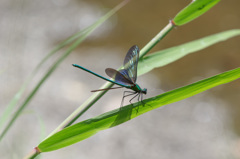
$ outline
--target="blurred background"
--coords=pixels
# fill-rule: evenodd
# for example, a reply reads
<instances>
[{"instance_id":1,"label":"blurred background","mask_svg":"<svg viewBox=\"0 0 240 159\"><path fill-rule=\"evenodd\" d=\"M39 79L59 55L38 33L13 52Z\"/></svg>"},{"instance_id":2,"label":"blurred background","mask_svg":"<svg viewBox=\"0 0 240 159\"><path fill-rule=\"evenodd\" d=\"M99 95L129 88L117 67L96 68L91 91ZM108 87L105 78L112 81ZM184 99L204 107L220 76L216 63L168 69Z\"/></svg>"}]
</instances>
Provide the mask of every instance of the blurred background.
<instances>
[{"instance_id":1,"label":"blurred background","mask_svg":"<svg viewBox=\"0 0 240 159\"><path fill-rule=\"evenodd\" d=\"M42 154L42 158L47 159L83 158L92 159L98 158L133 159L165 159L169 158L174 159L199 159L240 158L240 109L239 105L240 93L240 79L225 85L222 85L190 98L149 112L119 126L101 132L81 142L60 150ZM147 43L182 9L189 4L191 0L170 0L166 1L150 0L132 0L92 34L65 60L61 64L41 88L6 136L1 142L0 147L1 158L19 159L24 156L55 128L91 95L91 90L97 89L106 82L79 69L73 68L71 64L76 63L106 77L104 69L108 67L117 68L122 64L125 54L132 45L136 44L141 48ZM80 0L43 0L39 1L21 0L16 1L10 0L0 0L0 115L20 87L40 61L57 45L68 37L90 25L122 1L119 0L90 0L86 1ZM239 43L240 37L235 37L183 58L164 67L159 68L139 77L137 83L144 88L148 88L147 98L235 68L240 67L240 47ZM183 26L174 29L159 43L150 51L153 52L178 45L213 34L232 29L240 29L240 0L235 0L222 1L201 17ZM119 107L122 97L123 89L110 91L93 106L79 121L96 116L102 113ZM66 50L64 50L49 60L28 88L19 104L20 105L51 64Z\"/></svg>"}]
</instances>

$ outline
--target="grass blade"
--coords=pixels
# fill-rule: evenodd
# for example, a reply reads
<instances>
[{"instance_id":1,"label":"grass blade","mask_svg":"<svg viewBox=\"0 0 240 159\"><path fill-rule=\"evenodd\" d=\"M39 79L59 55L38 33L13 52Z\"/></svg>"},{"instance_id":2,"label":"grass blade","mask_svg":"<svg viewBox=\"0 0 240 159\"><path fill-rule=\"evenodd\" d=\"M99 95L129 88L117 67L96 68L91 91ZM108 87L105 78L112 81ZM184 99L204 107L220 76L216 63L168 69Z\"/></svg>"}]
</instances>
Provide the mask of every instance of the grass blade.
<instances>
[{"instance_id":1,"label":"grass blade","mask_svg":"<svg viewBox=\"0 0 240 159\"><path fill-rule=\"evenodd\" d=\"M170 91L152 98L147 99L142 102L146 103L144 105L140 102L117 109L111 111L98 116L78 123L68 127L57 133L48 138L38 145L38 149L42 152L46 152L55 150L71 145L87 138L93 135L102 130L107 129L125 122L134 118L142 114L165 105L173 103L182 100L200 93L216 86L227 83L240 78L240 68L236 68L236 69L225 72L220 74L200 81L177 89Z\"/></svg>"},{"instance_id":2,"label":"grass blade","mask_svg":"<svg viewBox=\"0 0 240 159\"><path fill-rule=\"evenodd\" d=\"M173 23L174 21L175 25L180 26L185 24L195 19L200 16L206 12L218 3L221 0L193 0L190 4L178 13L173 20Z\"/></svg>"},{"instance_id":3,"label":"grass blade","mask_svg":"<svg viewBox=\"0 0 240 159\"><path fill-rule=\"evenodd\" d=\"M201 50L219 42L226 40L233 37L238 36L240 35L240 29L233 29L235 30L231 30L219 33L209 36L200 39L187 43L174 47L160 51L154 53L144 57L145 58L140 59L139 64L138 71L138 75L144 74L150 71L155 68L163 66L175 61L191 53Z\"/></svg>"},{"instance_id":4,"label":"grass blade","mask_svg":"<svg viewBox=\"0 0 240 159\"><path fill-rule=\"evenodd\" d=\"M96 102L106 93L106 91L102 91L100 92L96 92L91 95L87 100L66 119L48 136L50 136L55 133L64 128L69 126L75 121L84 113ZM172 23L170 22L167 26L154 37L145 47L141 49L140 53L140 57L142 57L154 46L164 37L166 36L168 32L172 30L173 26L174 27ZM109 88L113 86L113 84L109 82L106 82L103 86L98 89L104 89Z\"/></svg>"},{"instance_id":5,"label":"grass blade","mask_svg":"<svg viewBox=\"0 0 240 159\"><path fill-rule=\"evenodd\" d=\"M179 59L186 55L197 51L205 48L221 41L223 41L238 35L240 35L240 31L239 29L235 29L235 30L226 31L221 33L216 34L196 40L185 44L167 49L162 51L156 52L143 58L139 60L138 73L138 75L140 75L148 72L157 67L160 67L166 65ZM69 126L80 116L85 112L100 98L107 92L105 91L101 91L103 92L99 92L95 93L85 102L75 111L64 121L52 132L49 136L62 129L65 127ZM157 40L156 39L158 38L154 38L153 37L154 41L150 41L140 52L142 56L146 54L149 50L152 47L156 44ZM167 25L166 29L168 31L161 32L155 37L161 37L160 40L164 35L165 37L166 33L172 29L171 24L170 22L168 27ZM111 87L113 84L107 82L99 89L103 89Z\"/></svg>"},{"instance_id":6,"label":"grass blade","mask_svg":"<svg viewBox=\"0 0 240 159\"><path fill-rule=\"evenodd\" d=\"M69 126L84 113L99 99L107 92L105 91L101 91L103 92L99 92L95 93L90 97L75 111L64 121L52 132L49 136L62 129L68 126ZM141 49L140 54L140 58L141 58L147 54L152 48L172 30L174 26L175 25L173 21L170 21L168 25L162 30L150 41ZM114 85L108 82L98 89L105 89L109 88L113 86ZM201 5L205 5L206 1L203 2L205 3L200 3L199 1L196 3L193 4ZM147 68L145 64L145 69ZM152 67L149 71L152 69L153 69ZM140 73L141 75L141 71L139 71ZM147 59L145 58L144 58L145 60ZM210 6L209 3L208 5ZM144 61L143 59L142 62ZM190 8L192 8L191 6Z\"/></svg>"}]
</instances>

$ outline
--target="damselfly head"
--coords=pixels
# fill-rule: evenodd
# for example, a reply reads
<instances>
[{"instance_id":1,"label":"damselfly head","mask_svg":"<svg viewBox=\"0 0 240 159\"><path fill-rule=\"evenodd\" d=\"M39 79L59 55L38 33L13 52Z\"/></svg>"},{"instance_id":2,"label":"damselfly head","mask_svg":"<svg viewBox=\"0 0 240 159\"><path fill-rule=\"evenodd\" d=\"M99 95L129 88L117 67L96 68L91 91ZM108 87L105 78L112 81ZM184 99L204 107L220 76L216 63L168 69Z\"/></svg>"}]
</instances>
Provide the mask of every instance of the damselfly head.
<instances>
[{"instance_id":1,"label":"damselfly head","mask_svg":"<svg viewBox=\"0 0 240 159\"><path fill-rule=\"evenodd\" d=\"M142 91L143 94L147 94L147 89L145 87Z\"/></svg>"}]
</instances>

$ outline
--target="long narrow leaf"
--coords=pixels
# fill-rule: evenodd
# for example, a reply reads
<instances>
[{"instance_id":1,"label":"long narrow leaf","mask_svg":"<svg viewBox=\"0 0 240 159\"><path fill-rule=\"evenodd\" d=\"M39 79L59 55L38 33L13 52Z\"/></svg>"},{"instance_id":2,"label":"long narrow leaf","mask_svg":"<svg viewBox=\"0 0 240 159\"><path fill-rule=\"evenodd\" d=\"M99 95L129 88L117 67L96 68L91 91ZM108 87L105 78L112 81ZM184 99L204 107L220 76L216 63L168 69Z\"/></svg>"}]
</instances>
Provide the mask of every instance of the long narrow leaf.
<instances>
[{"instance_id":1,"label":"long narrow leaf","mask_svg":"<svg viewBox=\"0 0 240 159\"><path fill-rule=\"evenodd\" d=\"M48 138L38 145L38 149L42 152L52 151L71 145L87 138L93 135L102 130L107 129L125 122L147 112L165 105L173 103L182 100L200 93L216 86L227 83L240 78L240 68L235 69L200 81L177 89L170 91L152 98L147 99L142 102L146 103L144 105L140 102L117 109L111 111L103 114L94 118L89 119L76 124L64 129Z\"/></svg>"},{"instance_id":2,"label":"long narrow leaf","mask_svg":"<svg viewBox=\"0 0 240 159\"><path fill-rule=\"evenodd\" d=\"M219 33L209 36L200 39L187 43L174 47L160 51L151 54L147 56L146 56L139 61L138 75L144 74L150 71L155 68L163 66L175 61L191 53L195 53L197 51L201 50L219 42L223 41L236 36L240 35L240 29L233 29L235 30L231 30Z\"/></svg>"},{"instance_id":3,"label":"long narrow leaf","mask_svg":"<svg viewBox=\"0 0 240 159\"><path fill-rule=\"evenodd\" d=\"M173 20L173 23L174 21L175 25L180 26L189 22L195 19L200 16L206 12L218 3L221 0L193 0L189 5L179 12Z\"/></svg>"},{"instance_id":4,"label":"long narrow leaf","mask_svg":"<svg viewBox=\"0 0 240 159\"><path fill-rule=\"evenodd\" d=\"M166 27L162 30L153 38L141 49L139 57L143 57L147 53L162 39L173 29L175 25L177 25L174 20L182 24L187 22L199 16L205 12L218 2L220 0L196 0L185 10L179 14L171 21L169 23ZM70 125L84 113L99 99L104 95L106 91L101 91L103 92L98 92L93 94L75 111L64 121L49 135L51 135L60 130ZM101 87L98 89L104 89L112 87L113 84L109 83L106 83ZM195 7L199 7L201 8L201 12L196 12L196 9L200 9ZM190 15L193 14L193 16Z\"/></svg>"},{"instance_id":5,"label":"long narrow leaf","mask_svg":"<svg viewBox=\"0 0 240 159\"><path fill-rule=\"evenodd\" d=\"M146 56L139 61L138 74L139 75L146 73L157 67L160 67L168 64L177 60L182 57L186 55L205 48L214 44L221 41L226 40L235 36L240 35L240 29L236 29L234 30L227 31L213 35L200 39L175 47L170 48L165 50L154 53L150 55ZM48 136L50 136L56 132L70 125L81 115L87 110L106 92L104 91L100 92L95 93L74 112L61 124ZM100 88L107 88L111 86L112 86L112 84L108 82L105 85ZM145 49L145 51L142 51L143 49L140 52L144 52L149 49ZM171 30L171 26L167 31ZM151 43L148 45L152 44L152 42L148 42ZM153 44L155 44L155 42L154 41ZM151 48L151 46L148 47Z\"/></svg>"}]
</instances>

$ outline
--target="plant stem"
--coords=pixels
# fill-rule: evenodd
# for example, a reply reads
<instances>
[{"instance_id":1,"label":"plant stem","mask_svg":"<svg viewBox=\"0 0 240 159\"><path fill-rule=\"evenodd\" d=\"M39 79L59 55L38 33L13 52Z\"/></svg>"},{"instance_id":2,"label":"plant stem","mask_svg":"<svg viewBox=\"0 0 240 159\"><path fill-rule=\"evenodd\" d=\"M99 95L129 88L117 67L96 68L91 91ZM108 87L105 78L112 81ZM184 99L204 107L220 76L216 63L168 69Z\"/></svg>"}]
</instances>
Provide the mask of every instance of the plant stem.
<instances>
[{"instance_id":1,"label":"plant stem","mask_svg":"<svg viewBox=\"0 0 240 159\"><path fill-rule=\"evenodd\" d=\"M169 25L164 26L166 27L164 28L150 41L142 48L140 52L140 57L138 58L141 58L147 54L154 46L168 34L168 32L170 32L175 26L172 20L170 20L168 24Z\"/></svg>"},{"instance_id":2,"label":"plant stem","mask_svg":"<svg viewBox=\"0 0 240 159\"><path fill-rule=\"evenodd\" d=\"M91 96L76 110L66 119L48 136L50 136L55 133L70 125L74 122L84 113L99 99L108 91L103 91L101 92L97 92L95 93ZM171 20L168 25L162 30L149 42L141 49L140 54L140 58L141 58L146 54L162 39L167 35L167 33L171 31L174 27L174 24ZM109 82L105 83L100 89L104 89L109 88L113 86L113 84Z\"/></svg>"},{"instance_id":3,"label":"plant stem","mask_svg":"<svg viewBox=\"0 0 240 159\"><path fill-rule=\"evenodd\" d=\"M28 155L23 158L26 159L33 159L41 153L39 149L37 148L39 147L35 147Z\"/></svg>"},{"instance_id":4,"label":"plant stem","mask_svg":"<svg viewBox=\"0 0 240 159\"><path fill-rule=\"evenodd\" d=\"M102 97L107 91L108 90L104 91L93 93L93 95L89 98L77 109L67 118L51 133L48 137L61 130L64 128L69 126L75 121L91 107L94 103L98 101L98 99ZM109 82L107 82L99 89L109 88L113 86L113 84Z\"/></svg>"}]
</instances>

